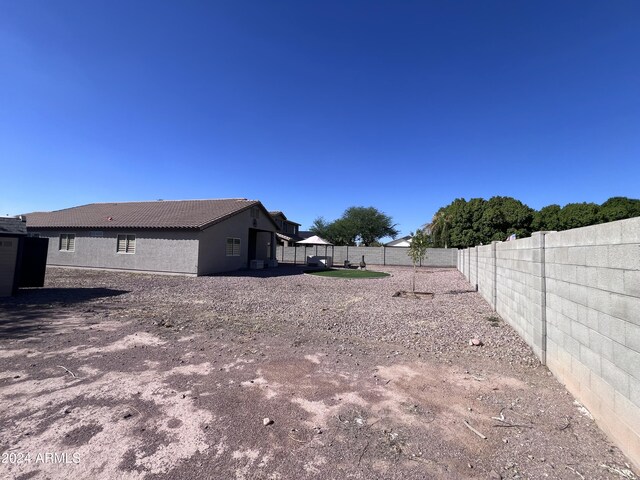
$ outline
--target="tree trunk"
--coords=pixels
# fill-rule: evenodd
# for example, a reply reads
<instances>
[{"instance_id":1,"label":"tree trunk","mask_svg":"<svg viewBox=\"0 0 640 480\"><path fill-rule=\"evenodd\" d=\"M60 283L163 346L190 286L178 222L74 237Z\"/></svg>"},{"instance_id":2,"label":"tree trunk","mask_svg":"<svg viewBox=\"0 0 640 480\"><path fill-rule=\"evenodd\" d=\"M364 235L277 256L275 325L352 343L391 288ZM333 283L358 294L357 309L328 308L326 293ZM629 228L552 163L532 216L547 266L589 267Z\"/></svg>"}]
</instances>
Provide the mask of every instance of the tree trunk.
<instances>
[{"instance_id":1,"label":"tree trunk","mask_svg":"<svg viewBox=\"0 0 640 480\"><path fill-rule=\"evenodd\" d=\"M414 273L412 281L412 293L415 293L415 283L417 272L416 264L414 261Z\"/></svg>"}]
</instances>

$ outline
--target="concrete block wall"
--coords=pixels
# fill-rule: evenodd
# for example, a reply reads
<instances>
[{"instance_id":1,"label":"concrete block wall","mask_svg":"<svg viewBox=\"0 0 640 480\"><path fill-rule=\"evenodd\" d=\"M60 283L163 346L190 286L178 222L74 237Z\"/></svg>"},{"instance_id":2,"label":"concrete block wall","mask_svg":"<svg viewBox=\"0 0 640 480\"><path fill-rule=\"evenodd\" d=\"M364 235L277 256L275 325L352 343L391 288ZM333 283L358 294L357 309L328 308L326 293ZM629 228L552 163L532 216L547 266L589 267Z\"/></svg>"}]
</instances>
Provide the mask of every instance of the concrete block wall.
<instances>
[{"instance_id":1,"label":"concrete block wall","mask_svg":"<svg viewBox=\"0 0 640 480\"><path fill-rule=\"evenodd\" d=\"M589 409L600 426L632 461L640 469L640 217L560 232L537 232L529 238L477 247L477 289L502 317L517 330L538 356L577 399ZM458 268L468 279L470 248L458 252Z\"/></svg>"},{"instance_id":2,"label":"concrete block wall","mask_svg":"<svg viewBox=\"0 0 640 480\"><path fill-rule=\"evenodd\" d=\"M349 247L347 250L345 246L345 254L346 260L355 263L360 262L363 256L367 264L376 265L385 265L384 247Z\"/></svg>"},{"instance_id":3,"label":"concrete block wall","mask_svg":"<svg viewBox=\"0 0 640 480\"><path fill-rule=\"evenodd\" d=\"M468 281L470 280L468 267L469 263L468 259L470 254L470 249L468 248L469 249L464 249L460 251L460 270Z\"/></svg>"},{"instance_id":4,"label":"concrete block wall","mask_svg":"<svg viewBox=\"0 0 640 480\"><path fill-rule=\"evenodd\" d=\"M408 249L405 247L389 247L383 249L383 264L389 265L406 266L412 266L412 262L411 258L407 254ZM430 251L430 255L433 261L434 253ZM354 249L353 248L349 248L350 252ZM450 261L448 266L452 266ZM455 250L454 248L449 250Z\"/></svg>"},{"instance_id":5,"label":"concrete block wall","mask_svg":"<svg viewBox=\"0 0 640 480\"><path fill-rule=\"evenodd\" d=\"M495 242L494 244L475 247L478 249L477 262L478 260L477 287L479 292L495 310L496 304L495 293L496 295L495 286L496 265L495 256Z\"/></svg>"},{"instance_id":6,"label":"concrete block wall","mask_svg":"<svg viewBox=\"0 0 640 480\"><path fill-rule=\"evenodd\" d=\"M334 265L342 265L346 259L353 263L359 263L364 255L366 264L375 265L412 266L412 261L408 254L408 247L364 247L328 246L326 255L333 256ZM324 246L303 246L287 247L277 246L276 257L280 263L290 263L303 264L307 256L318 255L325 256L325 250ZM422 261L422 266L455 268L458 256L458 249L428 249L426 260Z\"/></svg>"},{"instance_id":7,"label":"concrete block wall","mask_svg":"<svg viewBox=\"0 0 640 480\"><path fill-rule=\"evenodd\" d=\"M315 255L315 246L299 247L284 247L278 246L276 249L276 257L279 262L286 263L295 263L299 264L304 262L307 255ZM324 248L323 251L324 254Z\"/></svg>"},{"instance_id":8,"label":"concrete block wall","mask_svg":"<svg viewBox=\"0 0 640 480\"><path fill-rule=\"evenodd\" d=\"M431 249L427 249L427 258L422 263L423 266L438 267L454 268L456 264L457 253L456 249L435 248ZM393 256L390 257L390 252L391 248L386 248L387 264L389 264L389 258L393 259ZM405 250L405 252L397 254L398 255L409 258ZM412 265L410 258L407 265Z\"/></svg>"},{"instance_id":9,"label":"concrete block wall","mask_svg":"<svg viewBox=\"0 0 640 480\"><path fill-rule=\"evenodd\" d=\"M495 245L496 261L495 260L496 276L495 308L498 314L507 320L511 325L532 348L535 354L545 363L546 347L543 335L545 310L543 301L544 293L544 276L543 260L544 234L539 232L534 234L529 238L525 238L518 241L502 242Z\"/></svg>"},{"instance_id":10,"label":"concrete block wall","mask_svg":"<svg viewBox=\"0 0 640 480\"><path fill-rule=\"evenodd\" d=\"M547 365L576 397L590 410L601 426L620 446L636 465L640 467L640 217L567 231L547 234L545 241L547 313Z\"/></svg>"},{"instance_id":11,"label":"concrete block wall","mask_svg":"<svg viewBox=\"0 0 640 480\"><path fill-rule=\"evenodd\" d=\"M474 247L469 249L468 263L469 265L469 282L473 286L477 285L478 273L478 247Z\"/></svg>"}]
</instances>

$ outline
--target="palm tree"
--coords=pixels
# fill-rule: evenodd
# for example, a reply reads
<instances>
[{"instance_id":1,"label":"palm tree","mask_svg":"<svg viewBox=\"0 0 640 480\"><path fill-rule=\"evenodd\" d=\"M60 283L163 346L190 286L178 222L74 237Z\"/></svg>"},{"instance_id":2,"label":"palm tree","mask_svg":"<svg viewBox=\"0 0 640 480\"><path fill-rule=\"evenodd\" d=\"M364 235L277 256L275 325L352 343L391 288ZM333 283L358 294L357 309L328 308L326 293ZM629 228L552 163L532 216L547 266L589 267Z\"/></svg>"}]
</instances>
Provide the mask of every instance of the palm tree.
<instances>
[{"instance_id":1,"label":"palm tree","mask_svg":"<svg viewBox=\"0 0 640 480\"><path fill-rule=\"evenodd\" d=\"M444 248L448 248L447 236L446 235L448 223L450 222L450 217L443 211L438 211L434 216L431 223L426 226L431 229L432 233L438 234L440 238L444 244Z\"/></svg>"}]
</instances>

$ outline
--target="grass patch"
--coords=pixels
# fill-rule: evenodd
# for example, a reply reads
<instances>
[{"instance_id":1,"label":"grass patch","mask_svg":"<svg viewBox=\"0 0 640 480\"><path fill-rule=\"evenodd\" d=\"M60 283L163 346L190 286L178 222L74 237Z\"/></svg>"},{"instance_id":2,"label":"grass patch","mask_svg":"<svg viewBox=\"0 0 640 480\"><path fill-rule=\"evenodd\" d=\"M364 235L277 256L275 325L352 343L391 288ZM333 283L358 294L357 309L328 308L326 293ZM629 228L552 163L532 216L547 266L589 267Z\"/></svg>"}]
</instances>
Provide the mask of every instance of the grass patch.
<instances>
[{"instance_id":1,"label":"grass patch","mask_svg":"<svg viewBox=\"0 0 640 480\"><path fill-rule=\"evenodd\" d=\"M315 270L305 271L305 273L318 276L340 278L348 278L352 279L357 278L379 278L389 276L388 273L366 270L344 269L346 270L338 269L329 269L325 270Z\"/></svg>"}]
</instances>

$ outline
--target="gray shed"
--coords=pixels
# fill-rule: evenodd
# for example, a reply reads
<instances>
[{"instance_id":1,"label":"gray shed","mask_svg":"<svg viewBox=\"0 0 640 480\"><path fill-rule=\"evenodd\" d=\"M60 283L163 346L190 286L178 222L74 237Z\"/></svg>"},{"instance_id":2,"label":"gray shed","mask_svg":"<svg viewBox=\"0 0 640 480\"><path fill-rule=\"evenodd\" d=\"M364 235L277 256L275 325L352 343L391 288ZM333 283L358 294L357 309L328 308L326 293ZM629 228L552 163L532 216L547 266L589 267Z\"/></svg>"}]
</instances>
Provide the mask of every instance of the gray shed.
<instances>
[{"instance_id":1,"label":"gray shed","mask_svg":"<svg viewBox=\"0 0 640 480\"><path fill-rule=\"evenodd\" d=\"M0 297L12 295L17 290L19 281L19 264L22 252L23 240L27 235L26 223L22 218L4 217L0 217Z\"/></svg>"}]
</instances>

